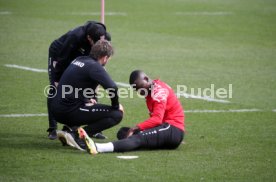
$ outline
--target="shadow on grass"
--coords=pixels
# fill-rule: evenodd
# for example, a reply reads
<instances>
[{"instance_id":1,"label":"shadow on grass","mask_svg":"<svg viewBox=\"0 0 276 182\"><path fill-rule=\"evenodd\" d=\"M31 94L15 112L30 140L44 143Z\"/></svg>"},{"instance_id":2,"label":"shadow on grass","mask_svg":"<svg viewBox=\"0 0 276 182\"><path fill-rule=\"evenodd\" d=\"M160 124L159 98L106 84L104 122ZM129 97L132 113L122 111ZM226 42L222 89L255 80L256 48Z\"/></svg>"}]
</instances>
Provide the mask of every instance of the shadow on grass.
<instances>
[{"instance_id":1,"label":"shadow on grass","mask_svg":"<svg viewBox=\"0 0 276 182\"><path fill-rule=\"evenodd\" d=\"M14 150L37 151L43 151L51 153L54 151L59 151L63 154L66 150L69 153L82 152L78 150L68 146L62 146L59 140L49 140L46 135L42 134L26 133L11 133L5 132L7 133L0 133L0 147L1 149ZM158 151L162 151L162 153L166 153L168 152L175 151L179 152L183 150L184 145L180 145L177 149L173 150L169 149L160 149L156 150L152 149L141 149L133 151L124 152L116 153L121 155L125 155L129 154L130 155L137 152L147 152L153 154ZM101 140L100 144L101 143L106 142Z\"/></svg>"},{"instance_id":2,"label":"shadow on grass","mask_svg":"<svg viewBox=\"0 0 276 182\"><path fill-rule=\"evenodd\" d=\"M51 150L56 149L63 148L58 140L50 140L48 139L46 133L45 135L29 133L2 133L4 132L0 133L0 148L19 149L28 149Z\"/></svg>"}]
</instances>

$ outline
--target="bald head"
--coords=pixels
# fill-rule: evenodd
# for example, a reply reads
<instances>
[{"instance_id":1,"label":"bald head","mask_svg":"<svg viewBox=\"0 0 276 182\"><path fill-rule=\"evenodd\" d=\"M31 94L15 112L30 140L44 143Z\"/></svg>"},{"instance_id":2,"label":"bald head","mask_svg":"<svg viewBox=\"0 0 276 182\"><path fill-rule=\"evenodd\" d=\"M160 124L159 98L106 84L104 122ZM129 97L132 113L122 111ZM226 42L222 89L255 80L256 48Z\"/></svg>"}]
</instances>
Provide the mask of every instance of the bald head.
<instances>
[{"instance_id":1,"label":"bald head","mask_svg":"<svg viewBox=\"0 0 276 182\"><path fill-rule=\"evenodd\" d=\"M136 80L145 74L143 71L139 70L137 70L133 71L130 75L129 80L129 84L132 85L134 84Z\"/></svg>"},{"instance_id":2,"label":"bald head","mask_svg":"<svg viewBox=\"0 0 276 182\"><path fill-rule=\"evenodd\" d=\"M141 95L145 95L145 90L150 91L151 86L152 82L152 81L143 71L139 70L137 70L133 71L130 75L129 82L131 86L132 86L134 90L138 91Z\"/></svg>"}]
</instances>

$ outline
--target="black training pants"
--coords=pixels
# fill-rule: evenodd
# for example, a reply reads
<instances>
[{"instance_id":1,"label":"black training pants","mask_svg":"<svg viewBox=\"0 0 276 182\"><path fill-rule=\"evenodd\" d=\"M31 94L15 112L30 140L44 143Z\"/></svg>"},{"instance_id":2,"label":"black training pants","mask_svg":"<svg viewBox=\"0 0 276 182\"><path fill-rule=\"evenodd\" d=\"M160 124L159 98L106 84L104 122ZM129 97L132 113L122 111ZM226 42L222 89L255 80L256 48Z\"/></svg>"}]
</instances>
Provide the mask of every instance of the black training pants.
<instances>
[{"instance_id":1,"label":"black training pants","mask_svg":"<svg viewBox=\"0 0 276 182\"><path fill-rule=\"evenodd\" d=\"M54 83L53 74L56 74L54 73L54 69L55 59L54 61L49 52L48 65L48 74L49 78L50 88L48 92L47 103L48 114L49 126L49 130L53 130L57 129L57 122L53 115L52 111L51 110L51 103L54 98L56 94L56 88Z\"/></svg>"},{"instance_id":2,"label":"black training pants","mask_svg":"<svg viewBox=\"0 0 276 182\"><path fill-rule=\"evenodd\" d=\"M92 106L85 106L85 104L83 104L83 105L77 108L70 112L66 113L56 113L54 110L55 118L56 118L58 122L68 125L70 127L88 125L84 127L84 128L89 135L94 134L95 134L104 130L112 127L116 125L122 120L123 114L120 110L114 109L110 106L101 104L96 104Z\"/></svg>"},{"instance_id":3,"label":"black training pants","mask_svg":"<svg viewBox=\"0 0 276 182\"><path fill-rule=\"evenodd\" d=\"M117 152L124 152L139 149L174 149L178 147L183 139L184 135L184 132L178 128L175 127L167 123L165 123L161 125L147 130L142 131L125 139L120 140L113 142L112 142L114 146L114 151Z\"/></svg>"}]
</instances>

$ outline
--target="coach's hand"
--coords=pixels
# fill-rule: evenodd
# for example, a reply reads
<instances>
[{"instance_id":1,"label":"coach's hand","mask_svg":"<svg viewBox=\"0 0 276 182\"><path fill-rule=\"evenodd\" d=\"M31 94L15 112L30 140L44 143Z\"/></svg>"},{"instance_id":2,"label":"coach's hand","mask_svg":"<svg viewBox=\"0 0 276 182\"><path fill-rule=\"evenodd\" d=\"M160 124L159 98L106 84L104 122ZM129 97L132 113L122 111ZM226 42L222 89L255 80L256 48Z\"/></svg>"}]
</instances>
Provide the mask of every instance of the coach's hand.
<instances>
[{"instance_id":1,"label":"coach's hand","mask_svg":"<svg viewBox=\"0 0 276 182\"><path fill-rule=\"evenodd\" d=\"M92 105L97 104L97 101L94 99L90 99L89 102L90 103L94 104Z\"/></svg>"},{"instance_id":2,"label":"coach's hand","mask_svg":"<svg viewBox=\"0 0 276 182\"><path fill-rule=\"evenodd\" d=\"M58 87L58 82L54 82L55 87Z\"/></svg>"},{"instance_id":3,"label":"coach's hand","mask_svg":"<svg viewBox=\"0 0 276 182\"><path fill-rule=\"evenodd\" d=\"M90 99L88 103L85 103L86 106L94 106L92 105L97 104L97 101L95 99Z\"/></svg>"}]
</instances>

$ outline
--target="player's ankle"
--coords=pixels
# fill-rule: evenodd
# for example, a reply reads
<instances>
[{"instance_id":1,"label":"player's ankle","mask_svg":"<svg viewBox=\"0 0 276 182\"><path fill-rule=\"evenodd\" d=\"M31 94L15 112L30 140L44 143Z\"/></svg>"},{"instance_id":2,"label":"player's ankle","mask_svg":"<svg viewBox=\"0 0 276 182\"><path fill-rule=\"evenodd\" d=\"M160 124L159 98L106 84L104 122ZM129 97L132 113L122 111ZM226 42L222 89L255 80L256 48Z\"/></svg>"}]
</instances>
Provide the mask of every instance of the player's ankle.
<instances>
[{"instance_id":1,"label":"player's ankle","mask_svg":"<svg viewBox=\"0 0 276 182\"><path fill-rule=\"evenodd\" d=\"M114 146L112 142L107 142L109 143L95 143L97 150L99 153L112 152L114 151Z\"/></svg>"}]
</instances>

